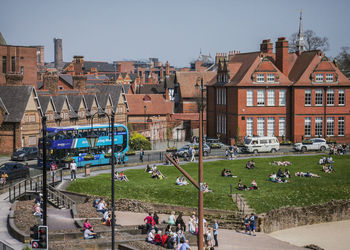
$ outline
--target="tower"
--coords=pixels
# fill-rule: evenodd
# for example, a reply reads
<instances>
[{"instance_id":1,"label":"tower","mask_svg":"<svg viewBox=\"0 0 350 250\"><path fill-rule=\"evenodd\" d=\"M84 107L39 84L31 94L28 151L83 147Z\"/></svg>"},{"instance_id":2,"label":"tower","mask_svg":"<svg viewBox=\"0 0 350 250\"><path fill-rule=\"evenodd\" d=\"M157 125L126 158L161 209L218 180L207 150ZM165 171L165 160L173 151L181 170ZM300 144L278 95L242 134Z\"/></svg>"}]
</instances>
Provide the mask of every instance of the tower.
<instances>
[{"instance_id":1,"label":"tower","mask_svg":"<svg viewBox=\"0 0 350 250\"><path fill-rule=\"evenodd\" d=\"M58 38L54 38L54 58L55 68L59 71L61 71L63 67L63 62L62 45L62 39Z\"/></svg>"},{"instance_id":2,"label":"tower","mask_svg":"<svg viewBox=\"0 0 350 250\"><path fill-rule=\"evenodd\" d=\"M305 46L305 42L303 37L302 20L302 10L300 10L300 20L299 27L298 38L296 42L296 50L299 54L300 53L306 50Z\"/></svg>"}]
</instances>

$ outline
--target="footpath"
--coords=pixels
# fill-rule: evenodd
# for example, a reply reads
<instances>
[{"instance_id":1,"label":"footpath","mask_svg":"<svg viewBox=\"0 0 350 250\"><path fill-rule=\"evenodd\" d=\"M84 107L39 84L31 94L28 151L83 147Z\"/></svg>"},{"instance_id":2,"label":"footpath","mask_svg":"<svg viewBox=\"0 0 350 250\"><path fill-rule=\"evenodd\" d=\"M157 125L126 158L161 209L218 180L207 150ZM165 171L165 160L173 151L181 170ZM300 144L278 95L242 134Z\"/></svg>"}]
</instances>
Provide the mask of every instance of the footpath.
<instances>
[{"instance_id":1,"label":"footpath","mask_svg":"<svg viewBox=\"0 0 350 250\"><path fill-rule=\"evenodd\" d=\"M275 238L263 233L259 233L255 236L247 235L243 233L230 230L225 230L223 229L219 231L219 247L215 249L229 250L230 249L262 249L260 250L269 249L273 250L282 249L290 250L297 249L303 249L301 248ZM26 245L13 238L8 232L7 227L7 220L11 204L8 200L8 191L0 195L0 241L17 250L23 249ZM60 230L66 230L71 229L74 225L69 210L61 210L53 208L48 208L48 225L55 225L55 229ZM143 224L143 220L147 215L144 213L140 213L124 212L116 211L117 224L123 225L138 225ZM147 163L141 163L142 165L123 167L117 167L118 171L124 171L130 169L144 169ZM102 173L110 173L110 169L91 171L90 176L96 176ZM87 178L84 173L78 173L76 178ZM65 182L69 182L71 176L67 175L63 178ZM167 220L168 215L162 215L161 220ZM207 159L203 161L213 161L220 160L217 158L215 159ZM251 158L253 156L247 156L245 157L239 157L239 159ZM259 156L262 157L272 157L271 156ZM180 164L186 163L188 162L180 162ZM151 164L154 165L162 165L160 164Z\"/></svg>"}]
</instances>

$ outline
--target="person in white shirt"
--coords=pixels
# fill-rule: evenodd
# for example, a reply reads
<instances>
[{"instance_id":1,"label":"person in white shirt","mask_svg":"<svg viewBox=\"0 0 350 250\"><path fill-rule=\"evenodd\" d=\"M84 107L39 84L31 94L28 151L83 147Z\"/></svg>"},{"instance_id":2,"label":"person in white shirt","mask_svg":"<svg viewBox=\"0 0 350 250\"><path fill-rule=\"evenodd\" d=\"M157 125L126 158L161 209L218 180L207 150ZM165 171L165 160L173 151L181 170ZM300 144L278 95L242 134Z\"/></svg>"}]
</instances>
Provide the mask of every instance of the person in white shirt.
<instances>
[{"instance_id":1,"label":"person in white shirt","mask_svg":"<svg viewBox=\"0 0 350 250\"><path fill-rule=\"evenodd\" d=\"M149 233L147 239L147 241L153 244L155 243L154 238L155 233L155 229L152 229Z\"/></svg>"},{"instance_id":2,"label":"person in white shirt","mask_svg":"<svg viewBox=\"0 0 350 250\"><path fill-rule=\"evenodd\" d=\"M71 177L71 181L74 180L76 180L76 175L77 165L74 160L70 163Z\"/></svg>"},{"instance_id":3,"label":"person in white shirt","mask_svg":"<svg viewBox=\"0 0 350 250\"><path fill-rule=\"evenodd\" d=\"M92 232L88 229L86 228L84 231L84 239L90 239L97 238L97 234Z\"/></svg>"}]
</instances>

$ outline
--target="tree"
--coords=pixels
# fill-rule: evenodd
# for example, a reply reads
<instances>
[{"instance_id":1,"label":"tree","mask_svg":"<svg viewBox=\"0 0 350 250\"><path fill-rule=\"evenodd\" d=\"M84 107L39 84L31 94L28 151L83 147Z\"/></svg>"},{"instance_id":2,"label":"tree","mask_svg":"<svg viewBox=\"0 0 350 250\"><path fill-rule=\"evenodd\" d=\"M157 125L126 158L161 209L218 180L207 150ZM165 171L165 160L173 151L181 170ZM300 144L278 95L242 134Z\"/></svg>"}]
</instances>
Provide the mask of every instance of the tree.
<instances>
[{"instance_id":1,"label":"tree","mask_svg":"<svg viewBox=\"0 0 350 250\"><path fill-rule=\"evenodd\" d=\"M304 39L305 43L306 51L316 50L327 51L329 48L328 38L326 37L321 37L317 36L315 32L311 30L306 30L303 34ZM296 32L291 35L289 39L290 43L289 44L289 48L290 52L295 52L296 50L296 43L298 39L298 32Z\"/></svg>"},{"instance_id":2,"label":"tree","mask_svg":"<svg viewBox=\"0 0 350 250\"><path fill-rule=\"evenodd\" d=\"M342 47L341 50L341 52L336 56L335 60L337 65L342 72L349 78L350 78L350 47Z\"/></svg>"},{"instance_id":3,"label":"tree","mask_svg":"<svg viewBox=\"0 0 350 250\"><path fill-rule=\"evenodd\" d=\"M142 134L135 132L134 132L131 137L130 140L130 146L132 150L140 150L142 147L145 150L150 150L151 148L151 144Z\"/></svg>"}]
</instances>

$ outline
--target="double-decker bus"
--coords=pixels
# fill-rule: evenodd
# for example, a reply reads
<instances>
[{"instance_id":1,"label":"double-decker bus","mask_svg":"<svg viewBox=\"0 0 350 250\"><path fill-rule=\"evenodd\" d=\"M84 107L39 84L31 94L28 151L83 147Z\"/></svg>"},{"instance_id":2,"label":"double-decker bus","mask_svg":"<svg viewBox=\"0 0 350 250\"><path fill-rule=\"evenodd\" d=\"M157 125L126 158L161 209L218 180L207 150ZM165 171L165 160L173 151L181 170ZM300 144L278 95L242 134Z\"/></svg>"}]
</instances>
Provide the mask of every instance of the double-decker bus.
<instances>
[{"instance_id":1,"label":"double-decker bus","mask_svg":"<svg viewBox=\"0 0 350 250\"><path fill-rule=\"evenodd\" d=\"M61 166L74 160L77 164L78 167L82 167L88 164L93 165L103 165L110 164L111 153L112 149L111 144L111 127L107 124L95 124L93 127L93 132L99 136L95 147L91 149L86 137L91 133L91 125L82 125L63 127L47 127L47 140L46 146L48 153L47 152L48 159L47 164L49 165L53 160ZM124 163L129 159L125 154L129 148L129 135L127 127L121 124L115 124L114 129L115 159L123 157ZM42 137L39 141L40 156L38 162L39 166L42 166Z\"/></svg>"}]
</instances>

